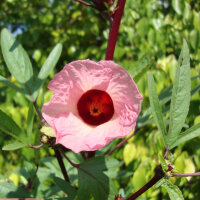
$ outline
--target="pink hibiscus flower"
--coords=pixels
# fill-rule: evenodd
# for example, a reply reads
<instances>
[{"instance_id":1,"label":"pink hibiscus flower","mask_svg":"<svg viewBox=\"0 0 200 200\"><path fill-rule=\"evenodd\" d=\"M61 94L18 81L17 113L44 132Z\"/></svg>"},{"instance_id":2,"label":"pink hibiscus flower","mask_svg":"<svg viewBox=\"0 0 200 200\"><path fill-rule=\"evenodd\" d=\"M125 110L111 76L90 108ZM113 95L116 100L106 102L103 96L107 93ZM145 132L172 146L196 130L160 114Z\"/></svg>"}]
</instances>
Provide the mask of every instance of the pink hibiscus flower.
<instances>
[{"instance_id":1,"label":"pink hibiscus flower","mask_svg":"<svg viewBox=\"0 0 200 200\"><path fill-rule=\"evenodd\" d=\"M56 133L56 143L61 144L67 148L77 153L81 151L93 151L101 148L108 144L112 139L126 136L128 134L134 129L138 115L140 111L140 104L142 100L142 96L139 92L135 83L128 73L120 66L112 61L101 61L97 63L90 60L78 60L68 64L58 73L54 76L53 80L49 83L48 87L54 94L50 101L42 106L42 115L50 126L53 127Z\"/></svg>"}]
</instances>

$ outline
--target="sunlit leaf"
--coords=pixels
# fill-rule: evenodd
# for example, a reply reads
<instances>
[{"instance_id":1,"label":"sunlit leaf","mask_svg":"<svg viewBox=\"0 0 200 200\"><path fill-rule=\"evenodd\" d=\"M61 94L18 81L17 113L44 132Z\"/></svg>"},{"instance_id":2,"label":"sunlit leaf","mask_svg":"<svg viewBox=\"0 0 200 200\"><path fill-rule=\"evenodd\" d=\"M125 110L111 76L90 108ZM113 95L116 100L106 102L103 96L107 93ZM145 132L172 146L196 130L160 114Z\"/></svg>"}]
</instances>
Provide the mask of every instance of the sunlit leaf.
<instances>
[{"instance_id":1,"label":"sunlit leaf","mask_svg":"<svg viewBox=\"0 0 200 200\"><path fill-rule=\"evenodd\" d=\"M183 15L184 7L184 0L172 0L172 6L176 12L176 13L181 15L182 13Z\"/></svg>"},{"instance_id":2,"label":"sunlit leaf","mask_svg":"<svg viewBox=\"0 0 200 200\"><path fill-rule=\"evenodd\" d=\"M170 147L171 149L182 143L192 139L196 137L200 136L200 123L197 124L192 127L188 129L184 132L179 135L177 140L173 143L172 143Z\"/></svg>"},{"instance_id":3,"label":"sunlit leaf","mask_svg":"<svg viewBox=\"0 0 200 200\"><path fill-rule=\"evenodd\" d=\"M53 69L55 67L58 60L61 54L62 48L62 44L58 43L50 53L48 57L42 67L38 75L38 78L36 84L36 90L39 90L41 86Z\"/></svg>"},{"instance_id":4,"label":"sunlit leaf","mask_svg":"<svg viewBox=\"0 0 200 200\"><path fill-rule=\"evenodd\" d=\"M156 89L154 79L152 74L150 72L148 75L148 84L149 96L151 108L155 122L158 128L162 135L165 146L166 146L168 142L167 139L166 135L165 126L164 122L161 108L158 97L156 91Z\"/></svg>"},{"instance_id":5,"label":"sunlit leaf","mask_svg":"<svg viewBox=\"0 0 200 200\"><path fill-rule=\"evenodd\" d=\"M50 137L56 137L56 134L53 128L49 126L43 126L40 130L42 133Z\"/></svg>"},{"instance_id":6,"label":"sunlit leaf","mask_svg":"<svg viewBox=\"0 0 200 200\"><path fill-rule=\"evenodd\" d=\"M10 151L11 150L16 150L24 147L28 145L20 142L15 142L4 146L3 146L2 150Z\"/></svg>"},{"instance_id":7,"label":"sunlit leaf","mask_svg":"<svg viewBox=\"0 0 200 200\"><path fill-rule=\"evenodd\" d=\"M184 39L183 47L179 58L178 65L176 72L174 86L173 86L171 102L170 109L170 114L169 131L167 135L168 139L169 148L171 148L171 144L173 144L178 138L178 136L185 122L185 120L189 110L190 98L190 89L191 85L190 74L190 65L189 50L186 42Z\"/></svg>"},{"instance_id":8,"label":"sunlit leaf","mask_svg":"<svg viewBox=\"0 0 200 200\"><path fill-rule=\"evenodd\" d=\"M158 187L162 186L163 187L167 190L168 194L169 194L170 200L184 200L184 198L179 188L178 187L178 186L172 184L168 179L164 178L162 179L154 186Z\"/></svg>"},{"instance_id":9,"label":"sunlit leaf","mask_svg":"<svg viewBox=\"0 0 200 200\"><path fill-rule=\"evenodd\" d=\"M30 97L33 93L33 85L34 87L33 80L33 74L32 65L28 56L26 52L21 45L8 30L4 28L1 33L1 46L4 58L8 68L11 74L13 75L20 85L26 89L26 92L24 89L25 94Z\"/></svg>"}]
</instances>

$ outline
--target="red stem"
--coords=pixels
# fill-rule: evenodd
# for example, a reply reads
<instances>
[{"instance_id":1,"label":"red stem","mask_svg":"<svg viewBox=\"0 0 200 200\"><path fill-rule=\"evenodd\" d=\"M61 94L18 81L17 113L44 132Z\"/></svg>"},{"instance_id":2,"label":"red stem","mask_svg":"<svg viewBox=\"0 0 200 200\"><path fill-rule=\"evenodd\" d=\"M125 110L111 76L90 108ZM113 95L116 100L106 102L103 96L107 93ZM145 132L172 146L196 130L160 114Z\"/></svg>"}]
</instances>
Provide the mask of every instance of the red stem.
<instances>
[{"instance_id":1,"label":"red stem","mask_svg":"<svg viewBox=\"0 0 200 200\"><path fill-rule=\"evenodd\" d=\"M195 172L197 173L192 173L178 174L173 174L169 177L183 177L196 176L200 176L200 172Z\"/></svg>"},{"instance_id":2,"label":"red stem","mask_svg":"<svg viewBox=\"0 0 200 200\"><path fill-rule=\"evenodd\" d=\"M90 4L82 0L74 0L86 6L92 6Z\"/></svg>"},{"instance_id":3,"label":"red stem","mask_svg":"<svg viewBox=\"0 0 200 200\"><path fill-rule=\"evenodd\" d=\"M112 150L106 155L109 156L110 156L113 152L119 148L124 144L131 138L136 134L137 130L136 128L135 131L128 137L121 142Z\"/></svg>"},{"instance_id":4,"label":"red stem","mask_svg":"<svg viewBox=\"0 0 200 200\"><path fill-rule=\"evenodd\" d=\"M163 157L164 157L165 160L167 156L169 151L168 144L165 149Z\"/></svg>"},{"instance_id":5,"label":"red stem","mask_svg":"<svg viewBox=\"0 0 200 200\"><path fill-rule=\"evenodd\" d=\"M164 174L161 167L159 165L156 169L156 171L154 177L146 184L140 189L135 193L126 200L134 200L149 189L150 188L161 179L164 177Z\"/></svg>"},{"instance_id":6,"label":"red stem","mask_svg":"<svg viewBox=\"0 0 200 200\"><path fill-rule=\"evenodd\" d=\"M110 30L108 42L106 54L106 60L113 60L113 57L116 43L119 29L120 23L124 8L126 1L127 0L118 0L117 7L116 5L116 10L114 14L113 20L112 21L111 19ZM112 15L111 18L112 19Z\"/></svg>"},{"instance_id":7,"label":"red stem","mask_svg":"<svg viewBox=\"0 0 200 200\"><path fill-rule=\"evenodd\" d=\"M65 181L66 181L70 183L70 180L68 175L63 161L60 153L59 151L60 150L54 149L55 153L55 155L60 166L62 172L65 179Z\"/></svg>"}]
</instances>

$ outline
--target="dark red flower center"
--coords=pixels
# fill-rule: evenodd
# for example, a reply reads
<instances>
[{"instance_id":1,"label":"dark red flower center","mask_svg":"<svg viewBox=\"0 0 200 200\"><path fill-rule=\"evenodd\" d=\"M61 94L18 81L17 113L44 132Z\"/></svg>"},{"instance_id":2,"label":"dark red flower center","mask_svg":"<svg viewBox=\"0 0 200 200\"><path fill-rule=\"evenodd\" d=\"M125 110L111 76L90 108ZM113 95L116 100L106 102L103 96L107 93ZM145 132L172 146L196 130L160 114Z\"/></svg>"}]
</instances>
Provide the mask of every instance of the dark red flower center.
<instances>
[{"instance_id":1,"label":"dark red flower center","mask_svg":"<svg viewBox=\"0 0 200 200\"><path fill-rule=\"evenodd\" d=\"M79 114L83 120L87 123L91 125L99 125L108 121L111 119L114 113L114 109L113 102L110 96L107 92L99 90L93 89L84 93L80 98L77 105L78 110Z\"/></svg>"}]
</instances>

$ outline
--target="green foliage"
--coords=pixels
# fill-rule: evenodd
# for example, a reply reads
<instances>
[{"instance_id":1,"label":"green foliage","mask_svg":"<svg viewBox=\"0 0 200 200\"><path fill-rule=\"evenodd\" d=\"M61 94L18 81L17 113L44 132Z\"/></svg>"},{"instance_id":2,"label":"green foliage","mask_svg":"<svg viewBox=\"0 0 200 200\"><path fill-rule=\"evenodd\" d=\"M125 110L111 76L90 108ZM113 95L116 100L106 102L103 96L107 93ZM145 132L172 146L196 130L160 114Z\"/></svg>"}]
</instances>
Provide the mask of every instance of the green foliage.
<instances>
[{"instance_id":1,"label":"green foliage","mask_svg":"<svg viewBox=\"0 0 200 200\"><path fill-rule=\"evenodd\" d=\"M14 121L10 117L0 110L0 129L7 134L13 137L17 140L25 144L26 144L26 140L24 140L21 138L20 137L20 133L21 135L22 131Z\"/></svg>"},{"instance_id":2,"label":"green foliage","mask_svg":"<svg viewBox=\"0 0 200 200\"><path fill-rule=\"evenodd\" d=\"M46 79L50 73L56 65L61 54L62 48L62 44L57 44L51 52L43 65L38 75L38 78L36 83L36 87L37 91L39 90L43 83Z\"/></svg>"},{"instance_id":3,"label":"green foliage","mask_svg":"<svg viewBox=\"0 0 200 200\"><path fill-rule=\"evenodd\" d=\"M24 90L24 94L26 94L30 99L34 92L33 89L33 72L32 65L28 56L26 52L23 48L12 35L7 29L3 29L1 33L1 45L4 58L8 68L10 72L15 78L22 87Z\"/></svg>"},{"instance_id":4,"label":"green foliage","mask_svg":"<svg viewBox=\"0 0 200 200\"><path fill-rule=\"evenodd\" d=\"M65 161L64 162L67 169L71 184L65 183L57 161L51 148L36 149L24 148L15 152L9 151L2 151L0 158L0 197L5 198L23 197L61 199L114 199L114 196L120 193L125 197L129 196L151 179L154 173L153 169L160 163L166 173L168 162L159 155L163 155L163 136L165 145L169 145L170 149L177 147L167 156L171 164L175 164L177 171L184 173L191 173L200 168L199 134L200 86L199 82L200 78L200 49L200 6L198 2L193 0L185 0L159 1L151 0L137 1L127 0L126 6L120 29L114 60L122 65L131 75L137 83L143 98L142 110L137 122L138 131L135 137L115 152L109 158L97 157L107 153L119 143L121 139L113 141L106 147L97 151L95 158L83 161L81 154L65 153L73 162L80 163L78 170ZM12 150L27 146L27 144L37 145L41 138L39 118L35 116L34 107L28 102L36 100L40 109L44 102L48 101L52 94L46 88L48 81L67 63L73 60L90 58L97 61L105 58L105 53L109 30L108 24L96 10L72 1L55 0L35 1L24 0L22 1L0 1L1 13L0 11L1 46L4 59L0 54L0 135L1 133L0 144L3 150ZM162 187L166 189L171 199L183 199L181 192L176 185L180 187L186 199L199 200L199 177L188 179L162 179ZM165 190L152 188L137 199L149 199L156 200L169 198ZM35 179L30 192L23 187L27 187L29 179ZM187 40L188 46L185 41L179 58L183 37ZM48 136L52 136L48 129ZM151 69L151 74L147 74ZM190 82L190 72L192 77ZM28 99L24 98L24 93Z\"/></svg>"},{"instance_id":5,"label":"green foliage","mask_svg":"<svg viewBox=\"0 0 200 200\"><path fill-rule=\"evenodd\" d=\"M11 198L26 198L30 196L29 192L26 191L26 190L19 187L14 186L13 184L4 182L0 182L0 194L2 198L10 197Z\"/></svg>"},{"instance_id":6,"label":"green foliage","mask_svg":"<svg viewBox=\"0 0 200 200\"><path fill-rule=\"evenodd\" d=\"M177 186L172 184L168 179L164 178L162 179L161 179L159 183L158 182L157 187L160 186L164 187L167 191L171 200L184 200L184 198L180 190Z\"/></svg>"},{"instance_id":7,"label":"green foliage","mask_svg":"<svg viewBox=\"0 0 200 200\"><path fill-rule=\"evenodd\" d=\"M56 184L57 184L60 189L66 193L68 197L67 199L74 199L76 195L77 191L67 182L66 181L61 179L62 178L54 177L54 180Z\"/></svg>"},{"instance_id":8,"label":"green foliage","mask_svg":"<svg viewBox=\"0 0 200 200\"><path fill-rule=\"evenodd\" d=\"M113 167L117 167L118 163L115 159L108 158L102 157L97 157L92 159L91 159L82 163L78 169L79 188L78 193L78 200L90 199L92 195L92 198L93 196L95 200L107 199L111 200L114 199L115 195L117 195L117 192L114 185L110 179L103 173L103 171Z\"/></svg>"},{"instance_id":9,"label":"green foliage","mask_svg":"<svg viewBox=\"0 0 200 200\"><path fill-rule=\"evenodd\" d=\"M40 130L42 133L50 137L56 137L56 134L53 128L49 126L43 126Z\"/></svg>"},{"instance_id":10,"label":"green foliage","mask_svg":"<svg viewBox=\"0 0 200 200\"><path fill-rule=\"evenodd\" d=\"M152 75L152 74L149 73L148 76L148 86L150 102L151 107L154 118L155 121L158 128L162 135L164 142L164 143L166 147L168 143L166 133L165 126L163 118L162 112L159 101L158 97L156 93L156 89L154 79Z\"/></svg>"},{"instance_id":11,"label":"green foliage","mask_svg":"<svg viewBox=\"0 0 200 200\"><path fill-rule=\"evenodd\" d=\"M192 139L196 137L200 136L200 123L197 124L193 126L189 129L188 129L184 132L180 134L179 135L177 139L173 144L172 142L171 148L173 148L178 145L182 143Z\"/></svg>"},{"instance_id":12,"label":"green foliage","mask_svg":"<svg viewBox=\"0 0 200 200\"><path fill-rule=\"evenodd\" d=\"M173 86L171 103L170 108L170 120L169 125L168 140L169 148L171 148L171 144L175 142L176 141L181 130L185 122L188 113L190 101L190 86L191 88L190 73L189 50L186 41L184 41L182 50L179 58L178 65L176 72L174 86Z\"/></svg>"},{"instance_id":13,"label":"green foliage","mask_svg":"<svg viewBox=\"0 0 200 200\"><path fill-rule=\"evenodd\" d=\"M7 151L19 149L28 146L26 144L18 142L14 142L16 143L9 144L3 147L2 150L6 150Z\"/></svg>"}]
</instances>

